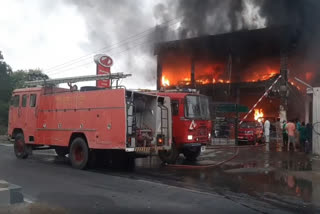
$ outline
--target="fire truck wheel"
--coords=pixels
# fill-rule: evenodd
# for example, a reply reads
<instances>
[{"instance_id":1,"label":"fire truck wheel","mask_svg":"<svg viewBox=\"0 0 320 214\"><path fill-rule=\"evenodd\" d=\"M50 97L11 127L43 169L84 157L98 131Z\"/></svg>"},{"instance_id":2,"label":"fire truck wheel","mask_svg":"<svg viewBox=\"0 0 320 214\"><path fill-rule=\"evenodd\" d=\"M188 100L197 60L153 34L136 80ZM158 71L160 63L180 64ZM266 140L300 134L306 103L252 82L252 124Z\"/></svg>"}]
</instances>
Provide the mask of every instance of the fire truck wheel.
<instances>
[{"instance_id":1,"label":"fire truck wheel","mask_svg":"<svg viewBox=\"0 0 320 214\"><path fill-rule=\"evenodd\" d=\"M186 149L183 153L185 157L188 161L196 161L201 152L201 148L197 148L195 151L187 150Z\"/></svg>"},{"instance_id":2,"label":"fire truck wheel","mask_svg":"<svg viewBox=\"0 0 320 214\"><path fill-rule=\"evenodd\" d=\"M174 143L173 142L171 150L165 150L159 151L159 158L165 163L171 164L175 164L177 159L179 155L179 152Z\"/></svg>"},{"instance_id":3,"label":"fire truck wheel","mask_svg":"<svg viewBox=\"0 0 320 214\"><path fill-rule=\"evenodd\" d=\"M69 155L72 166L77 169L85 169L87 165L89 157L89 150L87 145L84 139L80 137L78 137L74 139L71 144L70 149Z\"/></svg>"},{"instance_id":4,"label":"fire truck wheel","mask_svg":"<svg viewBox=\"0 0 320 214\"><path fill-rule=\"evenodd\" d=\"M61 147L57 147L56 146L55 151L59 157L65 157L65 155L67 155L69 153L67 148Z\"/></svg>"},{"instance_id":5,"label":"fire truck wheel","mask_svg":"<svg viewBox=\"0 0 320 214\"><path fill-rule=\"evenodd\" d=\"M14 149L15 154L17 158L22 159L26 159L28 156L27 145L25 143L24 139L24 135L21 133L20 133L15 136Z\"/></svg>"}]
</instances>

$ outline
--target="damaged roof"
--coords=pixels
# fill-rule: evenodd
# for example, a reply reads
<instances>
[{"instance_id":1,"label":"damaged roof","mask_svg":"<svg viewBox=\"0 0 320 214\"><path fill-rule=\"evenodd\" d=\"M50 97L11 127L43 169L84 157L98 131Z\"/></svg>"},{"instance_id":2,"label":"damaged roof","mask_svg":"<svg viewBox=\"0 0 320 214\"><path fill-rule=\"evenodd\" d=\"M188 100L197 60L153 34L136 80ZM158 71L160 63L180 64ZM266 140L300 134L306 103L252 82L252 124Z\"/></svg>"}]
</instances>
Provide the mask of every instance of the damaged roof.
<instances>
[{"instance_id":1,"label":"damaged roof","mask_svg":"<svg viewBox=\"0 0 320 214\"><path fill-rule=\"evenodd\" d=\"M166 42L158 43L155 48L155 55L160 55L169 51L179 51L197 53L203 53L201 52L223 55L229 54L230 52L236 55L257 54L270 55L279 54L282 50L290 51L296 47L300 33L297 27L289 26L281 26L279 27L271 27L253 30L245 30L222 34L202 36L194 38L178 40Z\"/></svg>"}]
</instances>

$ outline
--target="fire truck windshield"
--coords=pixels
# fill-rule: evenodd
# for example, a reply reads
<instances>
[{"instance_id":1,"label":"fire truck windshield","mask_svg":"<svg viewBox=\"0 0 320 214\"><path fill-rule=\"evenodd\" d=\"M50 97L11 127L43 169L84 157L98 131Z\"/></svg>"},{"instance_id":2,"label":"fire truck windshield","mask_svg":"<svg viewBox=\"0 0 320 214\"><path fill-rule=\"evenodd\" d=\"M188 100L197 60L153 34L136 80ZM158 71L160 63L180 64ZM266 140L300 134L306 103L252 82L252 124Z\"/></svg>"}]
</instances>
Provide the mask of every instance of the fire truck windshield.
<instances>
[{"instance_id":1,"label":"fire truck windshield","mask_svg":"<svg viewBox=\"0 0 320 214\"><path fill-rule=\"evenodd\" d=\"M186 101L185 112L185 117L191 119L204 119L206 120L210 118L209 107L209 103L208 98L204 96L193 95L189 95L185 97Z\"/></svg>"}]
</instances>

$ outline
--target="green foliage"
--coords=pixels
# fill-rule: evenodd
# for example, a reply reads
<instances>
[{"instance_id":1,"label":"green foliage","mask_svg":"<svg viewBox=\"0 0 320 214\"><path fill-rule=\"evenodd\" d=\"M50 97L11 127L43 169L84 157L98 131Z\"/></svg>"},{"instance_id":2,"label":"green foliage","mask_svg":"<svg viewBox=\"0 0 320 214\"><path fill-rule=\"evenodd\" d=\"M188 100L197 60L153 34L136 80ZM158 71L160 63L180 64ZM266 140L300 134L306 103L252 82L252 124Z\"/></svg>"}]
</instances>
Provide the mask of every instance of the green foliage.
<instances>
[{"instance_id":1,"label":"green foliage","mask_svg":"<svg viewBox=\"0 0 320 214\"><path fill-rule=\"evenodd\" d=\"M48 79L48 75L41 73L43 72L39 69L20 70L13 72L11 67L4 61L0 51L0 129L2 129L1 127L6 127L8 122L8 116L9 102L11 98L12 91L15 89L24 87L24 83L27 81L46 79Z\"/></svg>"},{"instance_id":2,"label":"green foliage","mask_svg":"<svg viewBox=\"0 0 320 214\"><path fill-rule=\"evenodd\" d=\"M14 89L24 87L24 85L25 81L29 81L46 79L50 78L45 74L44 75L40 69L30 69L27 71L23 70L19 70L14 72L10 75L12 84Z\"/></svg>"},{"instance_id":3,"label":"green foliage","mask_svg":"<svg viewBox=\"0 0 320 214\"><path fill-rule=\"evenodd\" d=\"M7 124L8 114L8 104L11 96L12 88L10 76L12 74L12 70L10 66L6 64L3 60L0 59L0 128L2 125L2 127L6 125Z\"/></svg>"},{"instance_id":4,"label":"green foliage","mask_svg":"<svg viewBox=\"0 0 320 214\"><path fill-rule=\"evenodd\" d=\"M12 72L12 71L11 67L4 62L5 61L0 61L0 100L4 102L5 102L9 100L12 89L12 87L10 79L10 75Z\"/></svg>"}]
</instances>

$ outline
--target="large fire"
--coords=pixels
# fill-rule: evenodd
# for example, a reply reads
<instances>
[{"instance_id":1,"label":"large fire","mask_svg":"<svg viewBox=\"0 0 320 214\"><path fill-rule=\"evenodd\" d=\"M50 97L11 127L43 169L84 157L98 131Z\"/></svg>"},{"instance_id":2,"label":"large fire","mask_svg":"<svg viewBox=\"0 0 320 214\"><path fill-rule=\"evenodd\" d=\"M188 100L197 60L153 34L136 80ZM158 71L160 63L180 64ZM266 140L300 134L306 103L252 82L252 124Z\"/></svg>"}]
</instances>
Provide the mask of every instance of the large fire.
<instances>
[{"instance_id":1,"label":"large fire","mask_svg":"<svg viewBox=\"0 0 320 214\"><path fill-rule=\"evenodd\" d=\"M259 61L252 65L241 68L241 70L235 67L229 71L228 67L226 62L212 61L214 60L207 59L199 59L194 61L195 84L201 85L216 84L222 84L234 82L255 82L264 81L276 76L279 72L279 65L273 61ZM161 61L163 62L162 67L161 86L176 86L191 85L191 68L192 70L191 61L192 63L191 57L182 54L180 55L169 54Z\"/></svg>"},{"instance_id":2,"label":"large fire","mask_svg":"<svg viewBox=\"0 0 320 214\"><path fill-rule=\"evenodd\" d=\"M190 85L191 83L191 78L187 76L190 76L190 72L185 72L188 73L183 76L181 76L181 72L178 76L176 75L168 74L166 71L164 76L163 74L161 84L162 82L162 86L179 85ZM259 74L253 75L239 81L246 82L253 82L264 81L274 77L279 73L275 70L268 69L270 73ZM201 76L203 77L195 78L195 83L201 85L213 84L220 83L227 83L227 84L232 82L231 80L222 78L211 78L208 76Z\"/></svg>"},{"instance_id":3,"label":"large fire","mask_svg":"<svg viewBox=\"0 0 320 214\"><path fill-rule=\"evenodd\" d=\"M162 76L162 86L170 86L170 81L164 76Z\"/></svg>"},{"instance_id":4,"label":"large fire","mask_svg":"<svg viewBox=\"0 0 320 214\"><path fill-rule=\"evenodd\" d=\"M264 114L262 109L254 109L254 120L259 121L260 123L261 119L262 117L263 119Z\"/></svg>"}]
</instances>

